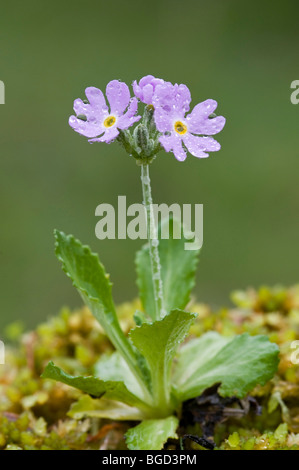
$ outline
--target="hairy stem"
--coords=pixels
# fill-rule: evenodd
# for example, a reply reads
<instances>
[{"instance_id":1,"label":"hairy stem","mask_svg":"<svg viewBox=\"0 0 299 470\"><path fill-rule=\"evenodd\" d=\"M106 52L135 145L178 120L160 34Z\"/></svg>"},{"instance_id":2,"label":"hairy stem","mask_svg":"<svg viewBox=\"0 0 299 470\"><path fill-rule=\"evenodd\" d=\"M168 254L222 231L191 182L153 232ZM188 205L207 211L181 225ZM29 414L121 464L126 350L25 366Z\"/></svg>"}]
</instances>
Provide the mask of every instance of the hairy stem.
<instances>
[{"instance_id":1,"label":"hairy stem","mask_svg":"<svg viewBox=\"0 0 299 470\"><path fill-rule=\"evenodd\" d=\"M141 177L143 197L143 202L146 211L147 229L147 235L149 246L149 251L151 263L151 267L155 306L155 318L152 320L161 320L166 314L164 306L163 293L163 286L161 276L161 267L158 247L159 243L157 230L153 210L153 206L149 173L149 164L141 164Z\"/></svg>"}]
</instances>

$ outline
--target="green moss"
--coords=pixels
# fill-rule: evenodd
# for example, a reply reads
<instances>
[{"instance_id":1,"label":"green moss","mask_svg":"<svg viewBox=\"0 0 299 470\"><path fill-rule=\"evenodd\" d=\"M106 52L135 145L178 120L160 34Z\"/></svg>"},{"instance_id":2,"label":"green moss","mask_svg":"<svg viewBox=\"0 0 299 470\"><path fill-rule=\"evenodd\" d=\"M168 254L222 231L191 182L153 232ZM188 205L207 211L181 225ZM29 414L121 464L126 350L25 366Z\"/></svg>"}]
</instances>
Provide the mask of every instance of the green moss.
<instances>
[{"instance_id":1,"label":"green moss","mask_svg":"<svg viewBox=\"0 0 299 470\"><path fill-rule=\"evenodd\" d=\"M131 423L92 419L73 420L67 415L70 408L83 394L58 382L40 379L40 375L48 361L52 360L71 374L91 374L94 364L102 354L113 350L112 346L99 325L87 309L83 309L72 312L65 308L55 317L37 327L35 331L23 333L21 324L8 326L6 331L11 343L6 348L6 364L0 366L0 449L12 450L29 449L45 450L84 449L125 449L124 436ZM281 359L278 371L273 380L263 387L256 387L251 393L262 407L262 414L237 420L230 419L216 427L214 438L218 449L231 450L299 449L299 367L291 362L291 342L299 339L299 285L288 289L263 287L256 291L252 289L233 293L232 298L236 305L233 309L221 309L215 312L208 305L194 304L190 309L199 315L191 330L191 336L198 336L211 329L227 336L248 332L252 334L265 334L281 348ZM140 301L136 301L118 306L118 314L124 331L128 331L133 325L134 312L141 309ZM188 433L201 435L200 427L191 425ZM180 443L172 441L169 446L174 449ZM190 442L190 447L198 449L198 445Z\"/></svg>"},{"instance_id":2,"label":"green moss","mask_svg":"<svg viewBox=\"0 0 299 470\"><path fill-rule=\"evenodd\" d=\"M233 448L238 447L240 442L240 438L238 433L236 432L235 432L229 436L228 441L229 445Z\"/></svg>"}]
</instances>

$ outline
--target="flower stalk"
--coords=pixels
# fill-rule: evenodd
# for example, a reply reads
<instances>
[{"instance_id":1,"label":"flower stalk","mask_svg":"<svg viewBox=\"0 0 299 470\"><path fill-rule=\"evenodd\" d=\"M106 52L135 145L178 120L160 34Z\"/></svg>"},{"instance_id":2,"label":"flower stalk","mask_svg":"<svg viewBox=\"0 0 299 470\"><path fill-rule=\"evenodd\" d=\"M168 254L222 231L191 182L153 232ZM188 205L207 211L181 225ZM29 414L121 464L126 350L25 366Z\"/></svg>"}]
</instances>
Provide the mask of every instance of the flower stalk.
<instances>
[{"instance_id":1,"label":"flower stalk","mask_svg":"<svg viewBox=\"0 0 299 470\"><path fill-rule=\"evenodd\" d=\"M149 173L149 163L141 164L141 176L143 199L143 203L145 208L147 224L147 234L151 264L152 280L154 293L155 309L155 316L154 321L162 319L166 313L164 306L163 291L163 285L161 275L161 267L158 247L159 243L156 222L154 217L150 178Z\"/></svg>"}]
</instances>

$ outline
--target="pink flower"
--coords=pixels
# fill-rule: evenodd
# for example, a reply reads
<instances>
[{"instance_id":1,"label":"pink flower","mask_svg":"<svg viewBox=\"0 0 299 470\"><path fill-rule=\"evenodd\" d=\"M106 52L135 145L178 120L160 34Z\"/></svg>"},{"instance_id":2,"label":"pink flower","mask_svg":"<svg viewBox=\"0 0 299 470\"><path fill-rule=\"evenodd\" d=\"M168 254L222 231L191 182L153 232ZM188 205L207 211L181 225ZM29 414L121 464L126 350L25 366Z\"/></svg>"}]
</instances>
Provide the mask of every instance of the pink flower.
<instances>
[{"instance_id":1,"label":"pink flower","mask_svg":"<svg viewBox=\"0 0 299 470\"><path fill-rule=\"evenodd\" d=\"M91 87L86 88L85 93L89 103L87 104L80 99L74 100L74 110L77 116L71 116L69 119L69 124L75 131L84 136L89 138L89 142L104 142L108 143L115 139L119 134L119 130L123 130L128 128L141 119L141 116L136 116L138 102L135 97L131 99L128 86L123 82L115 80L109 82L106 88L106 94L110 107L110 111L102 91L97 88Z\"/></svg>"},{"instance_id":2,"label":"pink flower","mask_svg":"<svg viewBox=\"0 0 299 470\"><path fill-rule=\"evenodd\" d=\"M219 151L220 145L216 140L209 136L216 134L222 130L226 121L223 116L219 116L212 118L209 117L217 107L217 102L211 99L205 101L196 105L191 113L186 115L190 108L191 97L190 92L186 85L173 85L169 83L164 83L156 86L153 98L153 104L155 109L154 116L157 129L163 134L159 139L161 144L167 152L172 151L178 161L183 161L187 158L186 148L194 157L203 158L210 156L207 152Z\"/></svg>"},{"instance_id":3,"label":"pink flower","mask_svg":"<svg viewBox=\"0 0 299 470\"><path fill-rule=\"evenodd\" d=\"M136 80L132 83L134 93L137 98L141 101L146 104L153 104L152 102L155 91L157 85L165 83L163 79L155 78L155 77L151 75L147 75L140 80L138 85Z\"/></svg>"}]
</instances>

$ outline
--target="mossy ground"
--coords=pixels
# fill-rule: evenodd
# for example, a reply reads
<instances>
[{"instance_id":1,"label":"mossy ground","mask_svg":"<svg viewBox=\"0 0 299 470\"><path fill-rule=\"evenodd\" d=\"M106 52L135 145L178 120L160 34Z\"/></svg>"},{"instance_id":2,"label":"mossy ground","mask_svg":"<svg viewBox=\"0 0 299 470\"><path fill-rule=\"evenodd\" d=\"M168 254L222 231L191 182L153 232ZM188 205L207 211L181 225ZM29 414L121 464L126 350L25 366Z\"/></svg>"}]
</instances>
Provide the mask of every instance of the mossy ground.
<instances>
[{"instance_id":1,"label":"mossy ground","mask_svg":"<svg viewBox=\"0 0 299 470\"><path fill-rule=\"evenodd\" d=\"M101 354L114 350L99 325L87 309L83 309L73 312L63 308L59 315L40 325L33 331L23 333L21 325L15 323L6 327L6 360L4 365L0 365L0 449L10 450L19 449L86 449L126 449L124 434L135 423L104 420L88 418L77 421L67 415L82 393L62 384L39 378L45 366L51 360L68 372L74 374L91 374L93 366ZM281 351L279 368L275 377L264 387L256 387L251 393L262 407L262 413L259 417L253 413L239 420L229 419L216 426L214 438L218 449L231 450L299 449L299 365L291 363L291 342L299 339L299 285L287 289L279 287L270 288L262 287L258 291L251 289L245 292L233 292L232 297L235 307L231 309L224 308L215 312L207 305L192 303L190 310L198 313L198 317L190 332L192 336L198 336L207 331L214 330L228 336L245 332L268 335L270 340L278 344ZM138 301L119 305L118 314L122 327L127 332L133 325L133 315L136 309L142 309ZM184 430L190 434L201 435L201 430L198 424ZM199 445L189 441L189 448L200 449ZM180 443L168 442L168 448L176 448Z\"/></svg>"}]
</instances>

